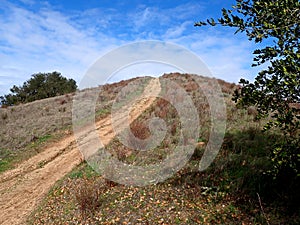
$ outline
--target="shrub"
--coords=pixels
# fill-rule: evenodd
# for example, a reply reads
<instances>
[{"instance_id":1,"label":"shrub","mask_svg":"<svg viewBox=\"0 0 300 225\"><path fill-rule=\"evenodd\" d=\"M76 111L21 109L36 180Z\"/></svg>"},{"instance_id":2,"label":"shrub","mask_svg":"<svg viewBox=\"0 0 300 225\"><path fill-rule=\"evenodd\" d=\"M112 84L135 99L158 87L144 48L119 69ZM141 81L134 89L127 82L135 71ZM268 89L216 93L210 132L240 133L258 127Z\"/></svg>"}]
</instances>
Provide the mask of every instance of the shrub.
<instances>
[{"instance_id":1,"label":"shrub","mask_svg":"<svg viewBox=\"0 0 300 225\"><path fill-rule=\"evenodd\" d=\"M4 120L6 120L8 117L7 113L5 112L1 114L1 118Z\"/></svg>"},{"instance_id":2,"label":"shrub","mask_svg":"<svg viewBox=\"0 0 300 225\"><path fill-rule=\"evenodd\" d=\"M25 82L24 82L23 86L17 86L15 85L9 90L13 93L4 96L0 96L0 100L2 105L15 105L21 103L25 103L56 96L61 95L68 93L75 92L77 88L76 82L72 79L68 79L64 77L58 72L54 72L50 73L40 73L32 75L32 78Z\"/></svg>"},{"instance_id":3,"label":"shrub","mask_svg":"<svg viewBox=\"0 0 300 225\"><path fill-rule=\"evenodd\" d=\"M89 180L84 178L80 180L79 181L79 182L76 189L75 190L75 198L80 210L81 214L81 215L84 219L86 217L88 213L94 213L95 210L100 206L101 206L101 199L100 199L102 192L103 194L106 190L106 186L105 186L101 183L94 180Z\"/></svg>"}]
</instances>

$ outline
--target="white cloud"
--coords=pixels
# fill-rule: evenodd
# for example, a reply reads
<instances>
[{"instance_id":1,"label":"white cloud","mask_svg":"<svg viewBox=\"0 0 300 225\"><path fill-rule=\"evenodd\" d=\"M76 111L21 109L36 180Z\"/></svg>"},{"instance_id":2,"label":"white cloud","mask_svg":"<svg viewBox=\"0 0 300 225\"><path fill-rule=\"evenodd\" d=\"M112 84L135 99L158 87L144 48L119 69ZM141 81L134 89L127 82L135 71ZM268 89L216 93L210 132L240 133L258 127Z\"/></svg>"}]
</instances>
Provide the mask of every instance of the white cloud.
<instances>
[{"instance_id":1,"label":"white cloud","mask_svg":"<svg viewBox=\"0 0 300 225\"><path fill-rule=\"evenodd\" d=\"M138 33L142 30L143 31L147 31L147 33L151 33L151 29L153 29L153 25L155 24L159 30L160 28L159 27L164 25L167 21L168 20L168 16L167 16L161 12L158 8L154 7L146 7L142 6L141 8L137 8L135 11L131 12L127 15L127 21L125 18L125 22L127 22L131 28L133 32Z\"/></svg>"},{"instance_id":2,"label":"white cloud","mask_svg":"<svg viewBox=\"0 0 300 225\"><path fill-rule=\"evenodd\" d=\"M178 26L173 27L168 29L167 30L164 36L164 39L168 39L180 37L183 33L186 30L187 26L192 26L193 24L193 22L189 21L187 21L183 23Z\"/></svg>"},{"instance_id":3,"label":"white cloud","mask_svg":"<svg viewBox=\"0 0 300 225\"><path fill-rule=\"evenodd\" d=\"M203 43L203 47L194 50L202 57L205 62L209 67L215 77L221 78L227 81L234 82L238 82L241 77L246 77L252 81L254 75L257 73L257 69L251 67L252 61L253 56L251 51L253 47L249 42L238 38L234 39L227 36L223 37L218 37L211 36L211 41L209 37ZM208 42L212 42L210 44L206 45Z\"/></svg>"},{"instance_id":4,"label":"white cloud","mask_svg":"<svg viewBox=\"0 0 300 225\"><path fill-rule=\"evenodd\" d=\"M170 43L154 41L143 41L145 42L131 43L114 50L98 60L89 70L83 81L79 86L81 88L91 87L95 84L102 84L106 83L111 75L117 72L127 78L138 76L137 72L142 74L140 75L150 75L154 73L156 76L159 71L162 74L166 72L176 71L194 74L199 74L210 77L211 74L207 67L197 56L181 46ZM134 71L135 67L139 70ZM145 70L142 73L141 68ZM162 72L164 68L166 71ZM121 71L117 70L124 69Z\"/></svg>"},{"instance_id":5,"label":"white cloud","mask_svg":"<svg viewBox=\"0 0 300 225\"><path fill-rule=\"evenodd\" d=\"M175 6L177 7L171 8L166 10L166 14L169 15L171 15L172 19L176 19L185 20L192 17L193 18L195 18L200 15L198 14L202 12L206 9L202 5L206 3L197 2L197 3L188 2ZM164 10L161 12L164 13Z\"/></svg>"},{"instance_id":6,"label":"white cloud","mask_svg":"<svg viewBox=\"0 0 300 225\"><path fill-rule=\"evenodd\" d=\"M143 10L139 12L135 15L135 18L134 23L136 28L140 28L144 26L146 26L147 23L154 18L156 14L155 10L148 7Z\"/></svg>"},{"instance_id":7,"label":"white cloud","mask_svg":"<svg viewBox=\"0 0 300 225\"><path fill-rule=\"evenodd\" d=\"M21 2L28 5L32 5L35 4L35 0L20 0Z\"/></svg>"},{"instance_id":8,"label":"white cloud","mask_svg":"<svg viewBox=\"0 0 300 225\"><path fill-rule=\"evenodd\" d=\"M151 7L143 5L139 6L136 10L133 11L127 15L127 20L125 20L128 24L132 24L132 31L137 32L146 31L147 35L143 34L142 37L150 38L154 38L161 39L166 37L161 36L167 31L172 35L176 35L176 31L179 35L180 29L183 30L188 24L192 27L191 17L195 17L204 9L200 3L197 4L193 3L182 3L178 5L174 5L174 7L167 8Z\"/></svg>"},{"instance_id":9,"label":"white cloud","mask_svg":"<svg viewBox=\"0 0 300 225\"><path fill-rule=\"evenodd\" d=\"M5 9L6 13L0 16L0 22L3 26L0 26L0 42L3 43L0 47L1 58L0 67L0 73L11 77L12 82L6 82L7 85L1 86L0 95L7 93L12 83L19 85L29 78L31 74L39 72L48 72L56 70L61 72L66 76L71 76L78 81L92 63L102 54L110 50L115 46L119 44L117 40L102 33L98 33L97 37L90 35L88 28L85 30L77 28L73 23L68 16L63 15L62 13L45 8L41 9L37 12L30 11L8 3L8 7ZM16 70L5 70L4 67L14 67Z\"/></svg>"},{"instance_id":10,"label":"white cloud","mask_svg":"<svg viewBox=\"0 0 300 225\"><path fill-rule=\"evenodd\" d=\"M183 34L177 37L167 39L168 41L173 42L186 47L198 55L211 71L214 77L220 78L230 82L238 82L242 76L243 77L252 80L259 70L259 68L253 68L251 67L253 55L252 54L254 47L252 43L238 35L234 36L233 33L224 32L222 29L212 28L214 29L208 28L206 29L195 29L195 32Z\"/></svg>"},{"instance_id":11,"label":"white cloud","mask_svg":"<svg viewBox=\"0 0 300 225\"><path fill-rule=\"evenodd\" d=\"M202 29L194 28L192 19L197 17L205 9L199 4L186 3L163 9L153 6L147 6L143 5L130 7L125 13L112 8L92 8L81 12L56 10L46 1L34 10L16 5L3 0L4 4L0 6L0 75L0 95L7 93L12 84L20 85L25 81L29 79L31 74L38 72L50 72L56 70L61 72L65 76L72 77L78 82L88 69L97 59L118 46L131 42L143 40L160 40L178 44L183 46L199 55L215 76L231 81L238 81L242 75L250 77L253 70L245 65L250 65L252 61L251 49L254 49L246 40L227 33L222 30L208 28ZM22 0L28 4L34 4L34 0ZM142 72L143 67L138 67L137 72ZM7 80L8 76L12 80Z\"/></svg>"}]
</instances>

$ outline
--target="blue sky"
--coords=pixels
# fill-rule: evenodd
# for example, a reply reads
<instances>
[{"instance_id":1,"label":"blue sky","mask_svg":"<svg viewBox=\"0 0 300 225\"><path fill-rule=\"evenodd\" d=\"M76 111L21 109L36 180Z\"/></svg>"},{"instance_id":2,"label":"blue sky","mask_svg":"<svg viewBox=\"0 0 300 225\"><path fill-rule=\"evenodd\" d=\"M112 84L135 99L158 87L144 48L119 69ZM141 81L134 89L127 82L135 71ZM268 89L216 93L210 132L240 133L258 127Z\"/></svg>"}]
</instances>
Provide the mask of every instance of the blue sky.
<instances>
[{"instance_id":1,"label":"blue sky","mask_svg":"<svg viewBox=\"0 0 300 225\"><path fill-rule=\"evenodd\" d=\"M212 17L220 17L222 7L229 8L235 1L230 0L226 1L216 0L173 1L169 0L162 1L152 0L140 1L136 0L130 1L92 0L68 0L64 1L58 0L41 1L33 0L0 0L0 95L7 94L14 84L20 85L31 77L33 73L58 71L68 78L72 78L79 82L92 64L100 57L114 49L125 44L137 41L152 40L167 41L184 47L198 55L208 67L214 76L232 82L237 82L242 77L252 80L257 72L257 68L251 68L252 58L252 52L255 47L244 35L234 35L233 30L220 27L193 27L194 22ZM162 70L149 69L144 66L133 70L140 75L158 75ZM127 79L127 76L137 76L128 70L128 75L124 72L121 78ZM165 68L168 73L170 68Z\"/></svg>"}]
</instances>

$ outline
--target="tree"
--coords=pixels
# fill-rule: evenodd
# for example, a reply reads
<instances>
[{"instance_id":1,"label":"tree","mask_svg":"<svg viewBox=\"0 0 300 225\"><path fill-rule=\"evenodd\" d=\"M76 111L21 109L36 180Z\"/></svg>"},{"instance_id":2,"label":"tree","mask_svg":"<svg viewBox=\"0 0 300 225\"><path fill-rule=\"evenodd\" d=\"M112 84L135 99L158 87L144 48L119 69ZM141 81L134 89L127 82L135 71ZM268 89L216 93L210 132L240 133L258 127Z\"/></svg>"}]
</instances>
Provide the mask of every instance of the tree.
<instances>
[{"instance_id":1,"label":"tree","mask_svg":"<svg viewBox=\"0 0 300 225\"><path fill-rule=\"evenodd\" d=\"M255 50L252 67L268 63L268 68L258 73L253 83L243 79L239 80L242 88L234 93L234 99L239 105L248 106L253 105L257 107L258 113L258 118L266 117L270 115L271 119L264 129L267 130L273 127L278 127L283 131L284 137L284 142L276 143L272 157L274 164L274 171L276 174L287 169L293 169L299 177L300 145L299 131L300 121L300 53L299 47L300 29L299 23L300 19L300 4L298 0L236 0L236 4L230 9L222 9L222 17L217 19L209 19L205 21L195 23L195 26L202 26L209 25L213 26L220 25L235 28L235 33L245 33L250 41L253 41L263 47Z\"/></svg>"},{"instance_id":2,"label":"tree","mask_svg":"<svg viewBox=\"0 0 300 225\"><path fill-rule=\"evenodd\" d=\"M24 85L19 87L15 85L10 89L11 93L0 97L1 103L3 105L15 105L20 103L24 103L31 102L37 100L56 96L61 95L68 93L75 92L77 88L76 81L72 79L68 79L64 77L58 72L53 72L51 73L41 73L33 74L31 79L30 79L22 84Z\"/></svg>"}]
</instances>

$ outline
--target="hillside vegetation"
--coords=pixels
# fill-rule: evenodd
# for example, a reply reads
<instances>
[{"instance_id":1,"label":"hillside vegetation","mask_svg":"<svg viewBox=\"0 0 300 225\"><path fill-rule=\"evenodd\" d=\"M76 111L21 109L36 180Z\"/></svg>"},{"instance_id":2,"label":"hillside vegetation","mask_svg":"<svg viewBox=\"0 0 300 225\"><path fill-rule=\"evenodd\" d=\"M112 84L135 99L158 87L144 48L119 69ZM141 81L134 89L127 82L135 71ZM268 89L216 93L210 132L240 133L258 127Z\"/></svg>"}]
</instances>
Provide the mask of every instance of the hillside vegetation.
<instances>
[{"instance_id":1,"label":"hillside vegetation","mask_svg":"<svg viewBox=\"0 0 300 225\"><path fill-rule=\"evenodd\" d=\"M50 73L41 73L33 74L31 78L28 81L24 82L22 86L17 86L15 85L10 89L11 93L0 97L1 103L4 106L8 106L31 102L37 100L48 98L70 93L75 92L77 88L76 81L72 79L68 79L64 77L58 72L54 72Z\"/></svg>"},{"instance_id":2,"label":"hillside vegetation","mask_svg":"<svg viewBox=\"0 0 300 225\"><path fill-rule=\"evenodd\" d=\"M288 176L275 180L268 173L272 166L269 155L272 154L274 139L279 140L284 137L275 129L264 132L260 131L267 121L256 121L256 108L237 108L231 99L234 91L237 86L221 80L186 74L166 74L159 78L161 83L168 79L184 88L191 98L199 113L200 130L197 147L188 164L168 179L155 185L143 187L125 186L106 179L92 169L88 164L83 162L55 185L39 206L28 219L28 224L299 224L299 196L297 182L291 183ZM29 155L36 154L43 149L42 144L49 144L65 134L72 132L71 122L72 94L43 100L27 104L1 109L1 115L6 115L1 121L1 162L7 160L11 168L23 152ZM180 131L180 121L175 108L170 103L163 99L157 98L152 105L133 122L130 127L135 136L141 139L146 139L150 135L147 121L154 116L162 118L166 123L167 134L161 143L154 149L142 152L126 147L115 137L106 148L116 159L131 165L147 165L163 161L171 153L178 142L177 138ZM198 172L199 163L209 139L211 125L210 116L210 108L206 97L198 85L200 81L207 90L213 91L213 81L217 81L221 88L227 110L227 125L225 137L221 148L216 158L206 171ZM98 119L110 115L112 103L120 90L133 80L130 80L103 86L96 105L96 114ZM10 140L12 134L21 129L20 133ZM18 135L24 138L21 142ZM48 112L43 108L48 106ZM36 133L29 133L34 129ZM28 128L21 124L27 124Z\"/></svg>"},{"instance_id":3,"label":"hillside vegetation","mask_svg":"<svg viewBox=\"0 0 300 225\"><path fill-rule=\"evenodd\" d=\"M26 159L40 151L41 145L52 140L54 141L64 135L69 134L72 130L72 109L74 93L70 93L63 95L44 99L25 104L19 104L15 106L4 107L0 108L0 172L9 168L12 168L14 163ZM132 81L134 79L112 84L108 84L97 88L84 90L84 91L88 96L88 92L99 91L99 97L96 103L96 116L99 117L107 115L109 107L112 105L112 101L123 86Z\"/></svg>"}]
</instances>

